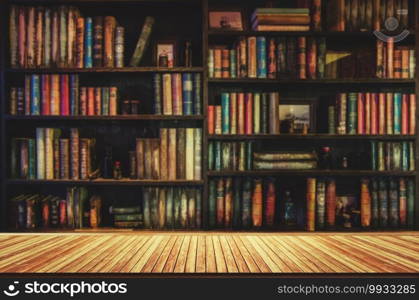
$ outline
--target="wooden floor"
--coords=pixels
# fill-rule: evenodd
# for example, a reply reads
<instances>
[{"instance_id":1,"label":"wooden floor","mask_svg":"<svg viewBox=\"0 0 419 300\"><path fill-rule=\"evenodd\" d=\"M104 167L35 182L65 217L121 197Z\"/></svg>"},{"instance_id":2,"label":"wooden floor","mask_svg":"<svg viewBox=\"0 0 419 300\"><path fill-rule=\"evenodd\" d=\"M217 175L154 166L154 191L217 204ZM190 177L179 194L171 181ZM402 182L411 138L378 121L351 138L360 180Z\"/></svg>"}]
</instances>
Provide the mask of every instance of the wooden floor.
<instances>
[{"instance_id":1,"label":"wooden floor","mask_svg":"<svg viewBox=\"0 0 419 300\"><path fill-rule=\"evenodd\" d=\"M165 233L135 232L133 233L98 233L0 234L0 272L110 272L203 273L207 272L230 273L261 273L303 272L308 273L319 272L323 273L374 272L419 272L419 233L388 233L352 234L258 233L210 233L206 232L196 233Z\"/></svg>"}]
</instances>

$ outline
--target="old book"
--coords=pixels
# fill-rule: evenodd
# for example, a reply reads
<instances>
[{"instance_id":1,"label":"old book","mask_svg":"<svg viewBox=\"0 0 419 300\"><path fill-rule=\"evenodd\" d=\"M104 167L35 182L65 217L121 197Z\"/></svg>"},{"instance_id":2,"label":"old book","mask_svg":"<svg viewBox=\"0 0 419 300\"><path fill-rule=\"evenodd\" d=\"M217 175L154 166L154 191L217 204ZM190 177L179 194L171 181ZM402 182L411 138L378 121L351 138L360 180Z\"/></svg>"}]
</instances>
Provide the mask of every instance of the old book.
<instances>
[{"instance_id":1,"label":"old book","mask_svg":"<svg viewBox=\"0 0 419 300\"><path fill-rule=\"evenodd\" d=\"M259 134L261 133L260 122L261 124L260 112L261 114L261 109L260 105L261 105L260 97L260 93L254 93L253 96L253 133L255 134Z\"/></svg>"},{"instance_id":2,"label":"old book","mask_svg":"<svg viewBox=\"0 0 419 300\"><path fill-rule=\"evenodd\" d=\"M171 74L163 74L162 78L163 84L163 114L166 115L172 115L173 113L172 91L172 89Z\"/></svg>"},{"instance_id":3,"label":"old book","mask_svg":"<svg viewBox=\"0 0 419 300\"><path fill-rule=\"evenodd\" d=\"M245 134L245 94L243 93L238 93L237 96L237 133L240 134Z\"/></svg>"},{"instance_id":4,"label":"old book","mask_svg":"<svg viewBox=\"0 0 419 300\"><path fill-rule=\"evenodd\" d=\"M229 78L230 76L230 72L229 68L230 64L230 56L229 49L221 49L221 77L224 78Z\"/></svg>"},{"instance_id":5,"label":"old book","mask_svg":"<svg viewBox=\"0 0 419 300\"><path fill-rule=\"evenodd\" d=\"M363 93L358 93L357 96L357 133L360 134L365 134L365 126L364 128L365 122L365 98Z\"/></svg>"},{"instance_id":6,"label":"old book","mask_svg":"<svg viewBox=\"0 0 419 300\"><path fill-rule=\"evenodd\" d=\"M103 55L104 51L103 47L104 39L104 21L102 16L97 16L93 18L93 44L92 48L93 56L93 66L96 67L100 67L104 66L104 59ZM108 32L109 35L112 32ZM111 22L113 21L107 20Z\"/></svg>"},{"instance_id":7,"label":"old book","mask_svg":"<svg viewBox=\"0 0 419 300\"><path fill-rule=\"evenodd\" d=\"M389 203L388 202L388 198L387 185L385 180L383 179L379 179L379 183L378 188L379 188L378 192L379 204L380 211L379 212L379 224L381 228L387 227L388 221L388 210L387 208Z\"/></svg>"},{"instance_id":8,"label":"old book","mask_svg":"<svg viewBox=\"0 0 419 300\"><path fill-rule=\"evenodd\" d=\"M168 129L166 128L160 128L160 179L164 180L168 180Z\"/></svg>"},{"instance_id":9,"label":"old book","mask_svg":"<svg viewBox=\"0 0 419 300\"><path fill-rule=\"evenodd\" d=\"M320 229L324 229L325 225L326 205L326 186L325 181L321 180L318 180L316 184L316 224L319 230Z\"/></svg>"},{"instance_id":10,"label":"old book","mask_svg":"<svg viewBox=\"0 0 419 300\"><path fill-rule=\"evenodd\" d=\"M79 68L83 68L84 66L84 43L85 37L84 39L85 29L85 19L81 17L78 17L76 21L76 42L75 63L75 67Z\"/></svg>"},{"instance_id":11,"label":"old book","mask_svg":"<svg viewBox=\"0 0 419 300\"><path fill-rule=\"evenodd\" d=\"M168 143L169 147L168 148L168 172L169 180L175 180L178 178L177 169L177 145L178 141L177 136L177 129L175 128L169 128Z\"/></svg>"},{"instance_id":12,"label":"old book","mask_svg":"<svg viewBox=\"0 0 419 300\"><path fill-rule=\"evenodd\" d=\"M242 191L241 186L241 179L239 178L234 178L233 183L233 218L232 222L233 228L240 228L241 226L241 213L242 209L241 208L241 195Z\"/></svg>"},{"instance_id":13,"label":"old book","mask_svg":"<svg viewBox=\"0 0 419 300\"><path fill-rule=\"evenodd\" d=\"M252 217L251 213L252 205L252 181L248 178L246 178L243 183L242 198L242 222L243 228L248 228L251 226L252 222Z\"/></svg>"},{"instance_id":14,"label":"old book","mask_svg":"<svg viewBox=\"0 0 419 300\"><path fill-rule=\"evenodd\" d=\"M307 192L306 199L307 203L306 214L306 227L307 231L314 231L315 229L315 214L316 192L316 178L308 178L307 181Z\"/></svg>"},{"instance_id":15,"label":"old book","mask_svg":"<svg viewBox=\"0 0 419 300\"><path fill-rule=\"evenodd\" d=\"M31 75L30 92L30 114L33 115L40 115L41 111L41 99L40 80L40 76L35 74L36 75Z\"/></svg>"},{"instance_id":16,"label":"old book","mask_svg":"<svg viewBox=\"0 0 419 300\"><path fill-rule=\"evenodd\" d=\"M166 224L166 188L159 188L158 191L158 209L157 207L158 215L158 228L162 229L165 228Z\"/></svg>"},{"instance_id":17,"label":"old book","mask_svg":"<svg viewBox=\"0 0 419 300\"><path fill-rule=\"evenodd\" d=\"M276 192L275 183L273 180L269 180L267 184L265 196L265 201L263 207L263 221L265 226L271 227L273 226L275 221L276 199Z\"/></svg>"},{"instance_id":18,"label":"old book","mask_svg":"<svg viewBox=\"0 0 419 300\"><path fill-rule=\"evenodd\" d=\"M186 169L185 173L187 181L188 180L194 180L195 163L194 144L195 143L194 138L194 128L186 128L186 136L185 157L186 155L185 161Z\"/></svg>"},{"instance_id":19,"label":"old book","mask_svg":"<svg viewBox=\"0 0 419 300\"><path fill-rule=\"evenodd\" d=\"M349 10L346 10L347 13L345 14L345 0L338 0L336 1L328 1L327 11L329 12L327 15L327 19L328 29L331 31L345 31L345 15L349 15L348 14Z\"/></svg>"},{"instance_id":20,"label":"old book","mask_svg":"<svg viewBox=\"0 0 419 300\"><path fill-rule=\"evenodd\" d=\"M115 37L114 41L115 45L114 44L115 56L115 67L120 68L124 67L124 43L125 41L124 36L125 32L124 27L118 26L115 29Z\"/></svg>"},{"instance_id":21,"label":"old book","mask_svg":"<svg viewBox=\"0 0 419 300\"><path fill-rule=\"evenodd\" d=\"M229 116L230 126L229 130L230 134L237 134L237 93L230 93L229 102L230 102L229 109Z\"/></svg>"},{"instance_id":22,"label":"old book","mask_svg":"<svg viewBox=\"0 0 419 300\"><path fill-rule=\"evenodd\" d=\"M144 139L144 169L145 179L152 179L152 144L151 139Z\"/></svg>"},{"instance_id":23,"label":"old book","mask_svg":"<svg viewBox=\"0 0 419 300\"><path fill-rule=\"evenodd\" d=\"M51 83L50 75L46 74L42 74L41 77L41 114L44 115L50 115L51 111L50 112L51 105L50 107L51 99L51 87L50 83Z\"/></svg>"},{"instance_id":24,"label":"old book","mask_svg":"<svg viewBox=\"0 0 419 300\"><path fill-rule=\"evenodd\" d=\"M409 94L409 134L414 135L416 134L416 98L415 94Z\"/></svg>"},{"instance_id":25,"label":"old book","mask_svg":"<svg viewBox=\"0 0 419 300\"><path fill-rule=\"evenodd\" d=\"M251 78L256 78L257 76L257 41L256 37L252 36L247 38L248 60L247 65L248 63L248 77Z\"/></svg>"},{"instance_id":26,"label":"old book","mask_svg":"<svg viewBox=\"0 0 419 300\"><path fill-rule=\"evenodd\" d=\"M26 30L27 28L25 14L25 7L19 7L18 14L18 61L19 67L26 67L26 63L27 59L26 54L26 36L27 38ZM13 29L12 25L9 29L11 30Z\"/></svg>"},{"instance_id":27,"label":"old book","mask_svg":"<svg viewBox=\"0 0 419 300\"><path fill-rule=\"evenodd\" d=\"M262 36L258 36L256 39L256 47L257 67L257 78L267 78L267 51L266 38Z\"/></svg>"},{"instance_id":28,"label":"old book","mask_svg":"<svg viewBox=\"0 0 419 300\"><path fill-rule=\"evenodd\" d=\"M61 106L60 103L60 75L56 74L51 74L51 88L50 109L51 115L60 115Z\"/></svg>"},{"instance_id":29,"label":"old book","mask_svg":"<svg viewBox=\"0 0 419 300\"><path fill-rule=\"evenodd\" d=\"M216 181L214 179L210 180L209 179L208 198L208 224L210 228L214 228L216 224L216 220L217 212L216 208L217 206L217 185Z\"/></svg>"},{"instance_id":30,"label":"old book","mask_svg":"<svg viewBox=\"0 0 419 300\"><path fill-rule=\"evenodd\" d=\"M43 29L44 31L44 8L42 7L38 7L36 8L35 33L35 49L34 54L35 66L40 68L43 64L43 56L44 40L43 38L44 34Z\"/></svg>"},{"instance_id":31,"label":"old book","mask_svg":"<svg viewBox=\"0 0 419 300\"><path fill-rule=\"evenodd\" d=\"M70 115L70 101L69 96L70 98L69 91L69 75L67 74L62 74L64 75L60 75L60 115L62 115L66 116Z\"/></svg>"},{"instance_id":32,"label":"old book","mask_svg":"<svg viewBox=\"0 0 419 300\"><path fill-rule=\"evenodd\" d=\"M154 179L160 179L160 140L158 139L151 139L151 156L152 160L151 165L151 178Z\"/></svg>"},{"instance_id":33,"label":"old book","mask_svg":"<svg viewBox=\"0 0 419 300\"><path fill-rule=\"evenodd\" d=\"M143 189L142 198L143 217L144 223L144 227L147 228L151 228L151 192L152 194L151 188L146 187L146 188Z\"/></svg>"},{"instance_id":34,"label":"old book","mask_svg":"<svg viewBox=\"0 0 419 300\"><path fill-rule=\"evenodd\" d=\"M306 63L307 71L307 78L312 79L316 79L317 71L317 46L316 39L314 38L310 38L308 39L307 48L307 53L306 57L307 61Z\"/></svg>"},{"instance_id":35,"label":"old book","mask_svg":"<svg viewBox=\"0 0 419 300\"><path fill-rule=\"evenodd\" d=\"M201 180L202 176L202 166L201 168L202 160L202 129L200 128L194 128L194 151L193 149L194 155L194 180Z\"/></svg>"},{"instance_id":36,"label":"old book","mask_svg":"<svg viewBox=\"0 0 419 300\"><path fill-rule=\"evenodd\" d=\"M193 106L193 87L192 74L190 73L183 73L182 76L182 85L181 83L182 89L183 113L185 115L192 115L194 107Z\"/></svg>"},{"instance_id":37,"label":"old book","mask_svg":"<svg viewBox=\"0 0 419 300\"><path fill-rule=\"evenodd\" d=\"M357 117L357 93L349 93L348 96L348 134L356 134L357 130L356 131Z\"/></svg>"},{"instance_id":38,"label":"old book","mask_svg":"<svg viewBox=\"0 0 419 300\"><path fill-rule=\"evenodd\" d=\"M172 80L171 84L172 102L172 113L175 115L182 115L183 113L183 109L182 88L182 75L179 73L175 73L170 75ZM165 89L164 92L168 92Z\"/></svg>"},{"instance_id":39,"label":"old book","mask_svg":"<svg viewBox=\"0 0 419 300\"><path fill-rule=\"evenodd\" d=\"M116 21L115 17L111 16L107 16L104 18L103 33L103 66L106 67L114 67L115 63L115 56L114 41L115 35Z\"/></svg>"},{"instance_id":40,"label":"old book","mask_svg":"<svg viewBox=\"0 0 419 300\"><path fill-rule=\"evenodd\" d=\"M369 180L367 179L362 179L361 182L360 204L361 206L361 226L365 228L366 227L370 227L371 223L371 200L369 188Z\"/></svg>"},{"instance_id":41,"label":"old book","mask_svg":"<svg viewBox=\"0 0 419 300\"><path fill-rule=\"evenodd\" d=\"M84 67L87 68L92 68L93 66L93 22L92 18L88 17L85 20L84 49Z\"/></svg>"},{"instance_id":42,"label":"old book","mask_svg":"<svg viewBox=\"0 0 419 300\"><path fill-rule=\"evenodd\" d=\"M225 206L224 199L225 195L224 186L224 180L221 178L217 180L216 193L216 224L219 228L224 226Z\"/></svg>"},{"instance_id":43,"label":"old book","mask_svg":"<svg viewBox=\"0 0 419 300\"><path fill-rule=\"evenodd\" d=\"M218 134L222 134L222 106L218 105L215 105L214 108L214 112L215 124L214 133L220 135Z\"/></svg>"},{"instance_id":44,"label":"old book","mask_svg":"<svg viewBox=\"0 0 419 300\"><path fill-rule=\"evenodd\" d=\"M297 47L298 45L297 52L297 66L298 78L301 79L305 79L307 78L306 73L306 60L307 42L306 37L298 37L298 42Z\"/></svg>"},{"instance_id":45,"label":"old book","mask_svg":"<svg viewBox=\"0 0 419 300\"><path fill-rule=\"evenodd\" d=\"M208 105L208 109L207 114L208 122L207 127L208 125L208 134L212 135L213 134L215 133L215 106L213 105Z\"/></svg>"},{"instance_id":46,"label":"old book","mask_svg":"<svg viewBox=\"0 0 419 300\"><path fill-rule=\"evenodd\" d=\"M27 10L27 26L26 35L27 33L26 42L26 62L25 67L30 68L34 68L35 66L35 12L35 7L28 7ZM63 38L65 37L64 35Z\"/></svg>"},{"instance_id":47,"label":"old book","mask_svg":"<svg viewBox=\"0 0 419 300\"><path fill-rule=\"evenodd\" d=\"M249 135L252 134L253 134L253 94L251 93L246 93L245 96L245 134Z\"/></svg>"},{"instance_id":48,"label":"old book","mask_svg":"<svg viewBox=\"0 0 419 300\"><path fill-rule=\"evenodd\" d=\"M401 134L405 135L408 134L408 129L409 117L408 113L409 107L409 95L407 94L401 94Z\"/></svg>"},{"instance_id":49,"label":"old book","mask_svg":"<svg viewBox=\"0 0 419 300\"><path fill-rule=\"evenodd\" d=\"M190 158L186 156L186 129L184 128L178 128L177 131L177 146L176 144L177 149L176 158L177 158L176 165L176 178L179 179L186 179L186 168L187 160Z\"/></svg>"},{"instance_id":50,"label":"old book","mask_svg":"<svg viewBox=\"0 0 419 300\"><path fill-rule=\"evenodd\" d=\"M325 198L326 206L326 226L330 228L335 226L336 212L336 183L334 179L331 179L327 181L326 188L326 200Z\"/></svg>"},{"instance_id":51,"label":"old book","mask_svg":"<svg viewBox=\"0 0 419 300\"><path fill-rule=\"evenodd\" d=\"M188 189L186 190L187 200L187 227L192 229L196 228L196 201L197 203L196 194L196 190L194 189Z\"/></svg>"},{"instance_id":52,"label":"old book","mask_svg":"<svg viewBox=\"0 0 419 300\"><path fill-rule=\"evenodd\" d=\"M214 49L214 78L222 78L222 49L218 48L216 49Z\"/></svg>"},{"instance_id":53,"label":"old book","mask_svg":"<svg viewBox=\"0 0 419 300\"><path fill-rule=\"evenodd\" d=\"M102 89L99 87L95 87L94 90L94 115L101 115L102 101Z\"/></svg>"},{"instance_id":54,"label":"old book","mask_svg":"<svg viewBox=\"0 0 419 300\"><path fill-rule=\"evenodd\" d=\"M194 108L193 110L195 115L201 115L202 111L202 107L201 90L201 83L202 85L201 74L199 73L194 73L193 76L193 102Z\"/></svg>"},{"instance_id":55,"label":"old book","mask_svg":"<svg viewBox=\"0 0 419 300\"><path fill-rule=\"evenodd\" d=\"M173 214L174 198L174 188L170 187L166 189L166 199L165 210L166 208L165 215L165 224L167 228L174 228L174 218Z\"/></svg>"},{"instance_id":56,"label":"old book","mask_svg":"<svg viewBox=\"0 0 419 300\"><path fill-rule=\"evenodd\" d=\"M221 112L222 118L222 134L229 134L230 132L230 94L228 93L222 93L221 96L221 108L222 114Z\"/></svg>"},{"instance_id":57,"label":"old book","mask_svg":"<svg viewBox=\"0 0 419 300\"><path fill-rule=\"evenodd\" d=\"M279 117L279 94L277 93L270 93L269 96L269 133L272 134L279 134L280 130Z\"/></svg>"},{"instance_id":58,"label":"old book","mask_svg":"<svg viewBox=\"0 0 419 300\"><path fill-rule=\"evenodd\" d=\"M57 134L54 134L53 139L53 178L56 179L60 179L61 168L60 159L60 152L59 135L58 133L61 132L57 129L55 129L57 133Z\"/></svg>"},{"instance_id":59,"label":"old book","mask_svg":"<svg viewBox=\"0 0 419 300\"><path fill-rule=\"evenodd\" d=\"M54 179L54 149L53 145L54 133L54 129L52 128L46 128L44 129L45 139L45 179L49 180Z\"/></svg>"},{"instance_id":60,"label":"old book","mask_svg":"<svg viewBox=\"0 0 419 300\"><path fill-rule=\"evenodd\" d=\"M187 192L185 189L181 189L180 196L180 227L184 229L187 228L188 224L188 197Z\"/></svg>"},{"instance_id":61,"label":"old book","mask_svg":"<svg viewBox=\"0 0 419 300\"><path fill-rule=\"evenodd\" d=\"M209 78L213 78L214 76L214 49L208 49L208 76Z\"/></svg>"},{"instance_id":62,"label":"old book","mask_svg":"<svg viewBox=\"0 0 419 300\"><path fill-rule=\"evenodd\" d=\"M414 180L410 179L407 179L407 225L410 229L411 228L413 227L415 223L414 218L414 211L415 191L415 185Z\"/></svg>"},{"instance_id":63,"label":"old book","mask_svg":"<svg viewBox=\"0 0 419 300\"><path fill-rule=\"evenodd\" d=\"M154 23L155 21L153 17L148 16L145 20L140 36L138 40L132 57L130 62L130 66L135 67L139 65L143 55L147 47Z\"/></svg>"},{"instance_id":64,"label":"old book","mask_svg":"<svg viewBox=\"0 0 419 300\"><path fill-rule=\"evenodd\" d=\"M10 60L10 64L12 68L14 68L18 67L18 48L19 38L18 33L21 29L18 27L19 21L18 23L19 7L15 5L10 6L9 23L9 38Z\"/></svg>"},{"instance_id":65,"label":"old book","mask_svg":"<svg viewBox=\"0 0 419 300\"><path fill-rule=\"evenodd\" d=\"M157 73L156 72L153 76L154 97L154 114L162 114L162 79L161 74Z\"/></svg>"},{"instance_id":66,"label":"old book","mask_svg":"<svg viewBox=\"0 0 419 300\"><path fill-rule=\"evenodd\" d=\"M69 77L69 101L70 109L69 113L72 115L78 115L79 109L79 79L78 75L74 74L70 74Z\"/></svg>"},{"instance_id":67,"label":"old book","mask_svg":"<svg viewBox=\"0 0 419 300\"><path fill-rule=\"evenodd\" d=\"M76 24L77 12L75 8L70 7L68 10L67 21L67 58L66 65L70 67L74 67L75 63L76 38Z\"/></svg>"},{"instance_id":68,"label":"old book","mask_svg":"<svg viewBox=\"0 0 419 300\"><path fill-rule=\"evenodd\" d=\"M70 131L70 145L71 165L71 179L76 180L78 180L80 176L80 168L79 163L80 165L79 149L80 145L79 138L79 132L77 128L71 128Z\"/></svg>"},{"instance_id":69,"label":"old book","mask_svg":"<svg viewBox=\"0 0 419 300\"><path fill-rule=\"evenodd\" d=\"M395 180L390 178L389 183L389 223L391 227L398 227L399 225L399 198L397 184Z\"/></svg>"},{"instance_id":70,"label":"old book","mask_svg":"<svg viewBox=\"0 0 419 300\"><path fill-rule=\"evenodd\" d=\"M36 178L39 179L46 179L46 175L45 162L46 164L45 151L46 148L45 143L45 128L36 128L36 139L37 167Z\"/></svg>"}]
</instances>

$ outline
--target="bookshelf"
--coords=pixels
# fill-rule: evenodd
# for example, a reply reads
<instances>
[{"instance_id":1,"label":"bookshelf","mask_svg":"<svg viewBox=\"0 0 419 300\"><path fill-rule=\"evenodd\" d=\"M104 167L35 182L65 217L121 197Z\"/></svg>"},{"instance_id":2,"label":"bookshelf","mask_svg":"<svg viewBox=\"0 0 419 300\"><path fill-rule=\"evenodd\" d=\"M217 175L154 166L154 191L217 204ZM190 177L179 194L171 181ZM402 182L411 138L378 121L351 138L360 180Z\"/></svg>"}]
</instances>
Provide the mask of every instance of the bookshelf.
<instances>
[{"instance_id":1,"label":"bookshelf","mask_svg":"<svg viewBox=\"0 0 419 300\"><path fill-rule=\"evenodd\" d=\"M416 171L329 170L271 170L215 171L208 170L208 146L210 142L251 141L261 148L267 146L280 148L283 143L300 147L318 147L327 145L338 148L365 149L371 141L407 141L415 143L415 157L419 157L419 146L418 135L343 135L318 132L306 134L288 134L208 135L208 105L218 102L219 93L233 91L255 91L267 92L278 91L287 98L317 96L318 119L324 118L327 102L323 98L344 91L383 90L406 91L419 94L419 78L409 79L356 78L344 79L294 79L282 78L268 79L246 78L210 78L208 72L208 56L210 47L215 44L224 43L230 44L240 37L258 36L273 37L322 37L333 42L358 46L373 40L372 32L277 32L244 30L240 31L217 31L208 28L208 10L227 6L226 1L214 0L161 0L157 1L145 0L61 0L52 2L47 0L7 0L0 4L1 33L8 32L9 5L41 5L70 4L78 7L87 15L115 15L126 29L125 65L127 65L140 31L143 18L148 15L157 16L157 27L151 42L172 36L191 38L194 44L193 67L178 66L171 68L154 67L152 62L153 48L151 43L140 66L116 68L95 67L91 68L13 68L9 67L8 39L7 34L1 34L0 59L0 96L2 100L0 111L1 149L1 231L7 231L8 199L22 188L35 192L38 186L45 192L49 186L54 190L70 186L86 186L96 189L109 188L122 193L127 189L147 187L198 187L202 193L202 229L209 229L209 183L213 178L222 177L257 178L274 177L280 180L287 177L298 178L317 176L326 178L334 176L344 185L360 178L394 177L401 176L415 180L416 196L419 192L419 178ZM10 177L10 139L15 136L21 136L37 127L70 127L85 126L93 130L101 128L110 129L116 127L122 131L134 127L148 128L150 132L167 125L177 127L193 127L202 128L202 180L139 180L123 178L119 180L109 179L81 180L35 180L15 179ZM131 88L134 82L141 82L141 88L152 90L152 74L197 73L202 74L202 114L192 115L155 115L151 114L104 116L54 116L8 115L9 85L21 81L25 74L79 74L82 81L92 84L112 85L115 81L122 90ZM228 6L243 8L244 13L247 17L256 6L262 5L264 1L256 1L250 4L235 0L229 0ZM419 47L416 37L419 27L416 20L416 30L410 30L406 43L415 45L416 55ZM144 93L141 98L151 107L153 99L151 93ZM419 197L415 197L415 219L419 217ZM120 145L128 153L130 141L126 141ZM137 10L141 10L141 22L135 21ZM418 16L419 5L415 4L414 12ZM287 230L282 226L277 226L278 230ZM320 121L318 129L325 124ZM102 131L97 135L107 135ZM415 170L419 170L417 161ZM419 226L416 220L415 229ZM131 90L137 92L140 88ZM297 201L304 202L304 198Z\"/></svg>"}]
</instances>

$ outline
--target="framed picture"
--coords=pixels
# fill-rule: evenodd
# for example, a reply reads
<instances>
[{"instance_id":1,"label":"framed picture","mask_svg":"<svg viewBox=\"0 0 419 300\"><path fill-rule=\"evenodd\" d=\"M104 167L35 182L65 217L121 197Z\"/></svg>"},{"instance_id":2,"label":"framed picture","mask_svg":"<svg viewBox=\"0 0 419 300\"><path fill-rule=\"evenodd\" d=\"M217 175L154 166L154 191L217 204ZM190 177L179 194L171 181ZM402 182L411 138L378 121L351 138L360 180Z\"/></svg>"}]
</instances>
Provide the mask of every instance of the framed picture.
<instances>
[{"instance_id":1,"label":"framed picture","mask_svg":"<svg viewBox=\"0 0 419 300\"><path fill-rule=\"evenodd\" d=\"M209 29L214 30L221 30L230 31L228 30L240 31L244 30L244 18L242 10L238 9L224 10L213 10L209 12Z\"/></svg>"},{"instance_id":2,"label":"framed picture","mask_svg":"<svg viewBox=\"0 0 419 300\"><path fill-rule=\"evenodd\" d=\"M154 58L156 66L160 67L164 67L171 68L176 66L177 64L177 41L173 39L171 40L160 40L156 42Z\"/></svg>"},{"instance_id":3,"label":"framed picture","mask_svg":"<svg viewBox=\"0 0 419 300\"><path fill-rule=\"evenodd\" d=\"M315 107L316 99L283 99L279 106L279 118L280 122L281 132L288 133L314 133L316 129L315 111Z\"/></svg>"}]
</instances>

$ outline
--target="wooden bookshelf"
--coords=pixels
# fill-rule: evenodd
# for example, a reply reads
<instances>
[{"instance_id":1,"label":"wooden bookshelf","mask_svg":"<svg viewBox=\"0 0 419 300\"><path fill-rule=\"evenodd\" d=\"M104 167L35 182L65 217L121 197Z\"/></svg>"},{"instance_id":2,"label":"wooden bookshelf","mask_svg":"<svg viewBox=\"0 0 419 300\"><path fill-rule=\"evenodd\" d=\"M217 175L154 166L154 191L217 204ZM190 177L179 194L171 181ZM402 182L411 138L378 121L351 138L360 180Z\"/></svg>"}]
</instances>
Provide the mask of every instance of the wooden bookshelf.
<instances>
[{"instance_id":1,"label":"wooden bookshelf","mask_svg":"<svg viewBox=\"0 0 419 300\"><path fill-rule=\"evenodd\" d=\"M32 191L39 187L86 186L97 188L111 188L121 192L132 187L196 187L202 190L202 218L203 230L208 228L208 205L209 181L215 177L271 177L284 178L290 176L306 177L313 176L326 177L337 176L340 180L353 181L363 177L384 177L401 176L415 179L416 196L419 194L419 178L416 171L327 170L260 170L238 171L208 171L208 145L210 141L251 141L260 146L298 143L310 149L312 144L345 147L350 144L367 146L371 140L388 141L414 141L416 148L415 157L419 157L419 125L416 135L335 135L320 133L301 134L217 135L208 135L207 106L218 101L216 98L219 93L230 89L266 91L296 91L308 97L314 94L326 94L333 95L340 91L352 88L357 91L369 88L376 90L383 88L413 91L419 95L419 77L412 79L390 79L368 78L334 79L310 79L304 80L283 78L271 79L261 79L241 78L235 79L209 78L207 67L209 47L220 42L231 44L239 37L245 36L288 37L302 36L313 37L325 37L327 41L347 43L349 47L375 42L373 32L292 32L218 31L208 29L208 11L213 7L236 6L249 11L260 3L246 3L236 0L222 1L218 0L63 0L8 0L0 2L0 54L0 98L2 102L0 109L0 183L0 231L7 231L8 199L14 192L28 188ZM33 130L38 123L49 124L50 121L64 127L70 124L75 127L88 125L97 128L110 121L118 121L109 124L123 124L128 127L139 127L154 130L159 127L158 121L169 121L180 127L194 124L203 129L202 152L202 180L191 181L187 180L166 181L162 180L103 179L87 180L27 180L10 178L10 139L19 130ZM122 20L127 12L128 16L123 25L128 28L130 41L125 53L126 59L130 56L141 28L137 21L138 17L133 9L138 11L141 18L150 13L159 14L159 27L151 42L174 34L180 38L192 36L194 41L194 58L193 67L178 66L171 68L162 68L154 66L151 58L153 45L151 43L143 64L139 67L107 68L10 68L8 49L8 13L10 4L41 5L53 5L57 3L81 6L91 15L100 14L112 15L114 10L118 19ZM150 114L107 116L14 116L8 115L8 97L10 82L21 81L25 74L76 73L97 85L107 85L116 81L124 88L139 85L145 89L150 89L152 73L183 73L202 73L202 115L154 115ZM416 21L415 31L411 29L407 41L416 46L416 54L419 54L419 44L416 38L419 28L419 21ZM419 197L415 198L415 219L419 217ZM171 19L165 19L177 14L178 24L174 24ZM152 97L143 97L142 101L149 103L153 101ZM415 4L415 14L419 16L419 5ZM325 103L318 101L318 107L324 108ZM147 13L141 10L143 5L148 8ZM419 160L416 160L416 170L419 170ZM278 230L285 230L282 226L277 226ZM415 74L419 74L418 63ZM155 122L139 122L135 121L157 121ZM418 221L415 229L419 229ZM176 28L182 28L178 33Z\"/></svg>"}]
</instances>

